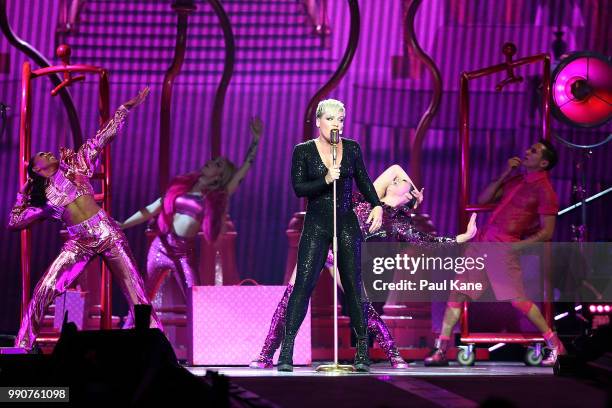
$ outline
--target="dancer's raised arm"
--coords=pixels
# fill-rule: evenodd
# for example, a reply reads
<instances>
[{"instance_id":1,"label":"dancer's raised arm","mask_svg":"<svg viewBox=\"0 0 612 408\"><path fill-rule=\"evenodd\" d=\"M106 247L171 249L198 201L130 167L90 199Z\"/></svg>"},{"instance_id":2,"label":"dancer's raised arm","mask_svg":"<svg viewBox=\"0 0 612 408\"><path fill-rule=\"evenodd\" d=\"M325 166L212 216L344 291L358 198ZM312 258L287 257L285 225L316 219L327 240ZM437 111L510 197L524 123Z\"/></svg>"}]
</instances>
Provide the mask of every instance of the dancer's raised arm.
<instances>
[{"instance_id":1,"label":"dancer's raised arm","mask_svg":"<svg viewBox=\"0 0 612 408\"><path fill-rule=\"evenodd\" d=\"M146 222L156 216L161 212L162 206L162 200L163 199L159 198L153 202L145 207L141 209L132 215L121 224L121 229L126 229Z\"/></svg>"},{"instance_id":2,"label":"dancer's raised arm","mask_svg":"<svg viewBox=\"0 0 612 408\"><path fill-rule=\"evenodd\" d=\"M257 153L258 145L263 129L263 122L258 116L250 119L249 127L253 137L243 163L239 169L236 172L230 181L227 186L227 190L230 195L235 192L237 188L246 175Z\"/></svg>"}]
</instances>

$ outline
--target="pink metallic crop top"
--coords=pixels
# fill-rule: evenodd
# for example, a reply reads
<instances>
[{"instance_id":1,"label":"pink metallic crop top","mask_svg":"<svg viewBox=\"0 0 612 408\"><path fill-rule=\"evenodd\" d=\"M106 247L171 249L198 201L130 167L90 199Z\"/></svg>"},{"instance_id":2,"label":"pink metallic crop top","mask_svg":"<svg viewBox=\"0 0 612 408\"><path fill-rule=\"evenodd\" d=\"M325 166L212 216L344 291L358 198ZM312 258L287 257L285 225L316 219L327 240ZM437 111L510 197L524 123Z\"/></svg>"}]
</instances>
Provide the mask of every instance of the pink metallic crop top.
<instances>
[{"instance_id":1,"label":"pink metallic crop top","mask_svg":"<svg viewBox=\"0 0 612 408\"><path fill-rule=\"evenodd\" d=\"M175 199L175 213L187 215L195 219L199 222L201 222L203 218L204 214L204 196L197 194L190 193L186 193L179 196Z\"/></svg>"},{"instance_id":2,"label":"pink metallic crop top","mask_svg":"<svg viewBox=\"0 0 612 408\"><path fill-rule=\"evenodd\" d=\"M8 224L9 228L23 228L36 219L51 217L61 220L65 207L81 196L94 194L93 188L89 180L92 176L97 165L98 158L103 149L115 136L122 128L129 110L122 105L118 108L113 118L90 139L85 142L76 152L68 148L60 148L60 154L59 167L56 173L48 179L45 191L47 203L43 208L27 206L28 198L18 193L17 200L11 212Z\"/></svg>"}]
</instances>

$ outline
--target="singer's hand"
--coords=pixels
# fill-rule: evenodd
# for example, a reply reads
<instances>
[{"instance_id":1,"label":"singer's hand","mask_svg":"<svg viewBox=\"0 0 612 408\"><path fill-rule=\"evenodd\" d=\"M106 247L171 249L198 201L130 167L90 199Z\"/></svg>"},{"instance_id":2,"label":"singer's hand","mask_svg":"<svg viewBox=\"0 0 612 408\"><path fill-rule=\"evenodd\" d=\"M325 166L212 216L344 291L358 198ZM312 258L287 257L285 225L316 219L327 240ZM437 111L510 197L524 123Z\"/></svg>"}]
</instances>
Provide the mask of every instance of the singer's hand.
<instances>
[{"instance_id":1,"label":"singer's hand","mask_svg":"<svg viewBox=\"0 0 612 408\"><path fill-rule=\"evenodd\" d=\"M521 158L519 157L513 157L508 160L508 170L510 171L520 166L521 164Z\"/></svg>"},{"instance_id":2,"label":"singer's hand","mask_svg":"<svg viewBox=\"0 0 612 408\"><path fill-rule=\"evenodd\" d=\"M508 160L507 164L507 168L501 175L498 180L499 184L503 182L507 179L514 169L518 168L521 164L521 160L520 157L513 157Z\"/></svg>"},{"instance_id":3,"label":"singer's hand","mask_svg":"<svg viewBox=\"0 0 612 408\"><path fill-rule=\"evenodd\" d=\"M371 211L367 219L366 224L371 222L368 232L372 233L376 231L381 227L382 223L383 214L383 210L381 206L375 206Z\"/></svg>"},{"instance_id":4,"label":"singer's hand","mask_svg":"<svg viewBox=\"0 0 612 408\"><path fill-rule=\"evenodd\" d=\"M338 164L336 165L328 168L328 172L325 177L325 180L327 184L331 184L334 180L338 180L340 176L340 167Z\"/></svg>"}]
</instances>

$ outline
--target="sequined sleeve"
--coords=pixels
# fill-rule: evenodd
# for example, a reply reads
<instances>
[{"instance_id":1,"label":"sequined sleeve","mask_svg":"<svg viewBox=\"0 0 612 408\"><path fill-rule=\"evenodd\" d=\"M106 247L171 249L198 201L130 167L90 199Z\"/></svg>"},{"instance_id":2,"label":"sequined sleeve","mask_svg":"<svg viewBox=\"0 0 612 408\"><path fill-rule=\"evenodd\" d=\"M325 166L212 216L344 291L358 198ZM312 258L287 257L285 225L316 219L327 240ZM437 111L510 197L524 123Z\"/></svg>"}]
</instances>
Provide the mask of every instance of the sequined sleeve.
<instances>
[{"instance_id":1,"label":"sequined sleeve","mask_svg":"<svg viewBox=\"0 0 612 408\"><path fill-rule=\"evenodd\" d=\"M8 229L21 229L36 221L44 219L48 216L47 212L43 206L43 208L28 206L27 201L27 197L21 193L18 193L16 201L10 213L8 224Z\"/></svg>"},{"instance_id":2,"label":"sequined sleeve","mask_svg":"<svg viewBox=\"0 0 612 408\"><path fill-rule=\"evenodd\" d=\"M97 132L95 136L88 140L78 149L73 166L77 166L74 170L89 177L92 176L96 166L98 157L101 152L108 143L111 142L124 125L125 119L128 113L128 109L121 105L117 110L112 118L101 128Z\"/></svg>"},{"instance_id":3,"label":"sequined sleeve","mask_svg":"<svg viewBox=\"0 0 612 408\"><path fill-rule=\"evenodd\" d=\"M323 192L328 186L324 176L310 180L308 178L308 171L307 158L304 152L304 145L300 144L295 147L293 152L291 173L292 179L292 185L296 195L299 197L313 197Z\"/></svg>"},{"instance_id":4,"label":"sequined sleeve","mask_svg":"<svg viewBox=\"0 0 612 408\"><path fill-rule=\"evenodd\" d=\"M356 151L355 166L354 179L355 177L356 184L359 190L364 197L366 201L370 203L374 207L382 205L365 167L360 147L358 143L354 142Z\"/></svg>"},{"instance_id":5,"label":"sequined sleeve","mask_svg":"<svg viewBox=\"0 0 612 408\"><path fill-rule=\"evenodd\" d=\"M395 240L402 242L406 242L421 246L427 247L433 244L446 244L453 245L457 243L455 238L441 236L437 236L419 231L415 228L407 216L400 216L393 220L393 233Z\"/></svg>"}]
</instances>

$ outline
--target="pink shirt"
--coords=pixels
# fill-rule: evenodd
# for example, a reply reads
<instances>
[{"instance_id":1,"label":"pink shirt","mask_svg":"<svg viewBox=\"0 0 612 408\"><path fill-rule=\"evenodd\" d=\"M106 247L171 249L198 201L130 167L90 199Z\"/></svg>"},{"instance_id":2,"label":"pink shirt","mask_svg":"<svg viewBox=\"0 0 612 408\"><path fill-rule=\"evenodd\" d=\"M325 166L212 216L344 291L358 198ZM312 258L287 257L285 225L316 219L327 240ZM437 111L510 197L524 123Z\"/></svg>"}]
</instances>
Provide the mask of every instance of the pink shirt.
<instances>
[{"instance_id":1,"label":"pink shirt","mask_svg":"<svg viewBox=\"0 0 612 408\"><path fill-rule=\"evenodd\" d=\"M187 215L193 218L199 222L201 222L204 216L204 196L200 194L186 193L179 196L175 199L175 213Z\"/></svg>"},{"instance_id":2,"label":"pink shirt","mask_svg":"<svg viewBox=\"0 0 612 408\"><path fill-rule=\"evenodd\" d=\"M557 196L550 182L547 171L540 171L513 177L504 183L502 199L493 212L486 226L482 229L479 240L484 242L497 241L517 241L535 232L539 227L539 215L556 215L559 207Z\"/></svg>"}]
</instances>

